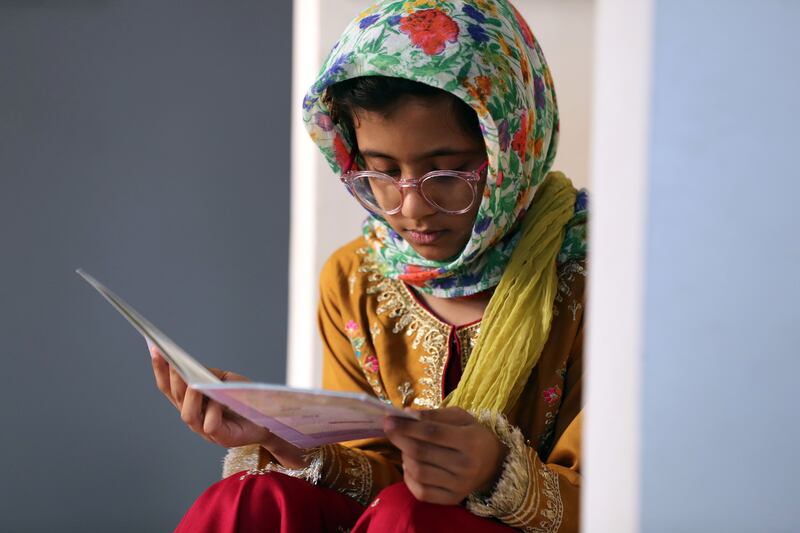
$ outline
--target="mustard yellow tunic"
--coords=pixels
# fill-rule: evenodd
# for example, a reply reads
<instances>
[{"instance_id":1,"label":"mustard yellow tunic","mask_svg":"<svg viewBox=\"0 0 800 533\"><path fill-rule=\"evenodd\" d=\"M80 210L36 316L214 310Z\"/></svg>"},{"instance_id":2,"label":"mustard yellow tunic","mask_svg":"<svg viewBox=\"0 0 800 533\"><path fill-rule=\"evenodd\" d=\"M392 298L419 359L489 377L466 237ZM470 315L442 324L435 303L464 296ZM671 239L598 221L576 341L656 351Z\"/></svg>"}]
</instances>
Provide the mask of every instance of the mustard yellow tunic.
<instances>
[{"instance_id":1,"label":"mustard yellow tunic","mask_svg":"<svg viewBox=\"0 0 800 533\"><path fill-rule=\"evenodd\" d=\"M436 409L443 401L445 369L454 334L459 344L462 370L480 333L480 322L458 328L443 321L428 310L403 282L382 277L365 251L366 242L359 238L335 252L324 265L320 280L319 326L323 347L323 387L332 390L366 392L399 407L410 406L421 409ZM542 354L516 406L508 415L509 426L519 428L516 445L511 445L500 480L492 493L483 501L482 514L494 516L509 525L529 531L577 531L579 506L582 357L585 272L583 263L570 263L559 266L559 283L550 334ZM320 447L318 452L319 466L313 481L324 486L334 488L366 504L384 487L402 480L401 453L386 439L369 439ZM271 460L262 449L256 458L252 449L233 449L226 459L226 474L263 465ZM503 440L508 444L509 434Z\"/></svg>"}]
</instances>

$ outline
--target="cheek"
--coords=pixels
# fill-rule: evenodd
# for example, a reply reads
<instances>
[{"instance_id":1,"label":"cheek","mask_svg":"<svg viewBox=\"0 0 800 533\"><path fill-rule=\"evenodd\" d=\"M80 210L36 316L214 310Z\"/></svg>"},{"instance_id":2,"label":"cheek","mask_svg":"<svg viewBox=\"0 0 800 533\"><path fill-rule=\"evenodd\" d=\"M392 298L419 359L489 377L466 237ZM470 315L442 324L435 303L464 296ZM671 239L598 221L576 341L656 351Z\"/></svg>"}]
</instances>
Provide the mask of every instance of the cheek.
<instances>
[{"instance_id":1,"label":"cheek","mask_svg":"<svg viewBox=\"0 0 800 533\"><path fill-rule=\"evenodd\" d=\"M460 247L463 248L470 239L477 213L477 208L473 208L470 212L460 216L458 218L451 226L451 228L457 236L456 239Z\"/></svg>"},{"instance_id":2,"label":"cheek","mask_svg":"<svg viewBox=\"0 0 800 533\"><path fill-rule=\"evenodd\" d=\"M399 234L403 227L400 223L400 217L397 215L383 215L384 219L395 232Z\"/></svg>"}]
</instances>

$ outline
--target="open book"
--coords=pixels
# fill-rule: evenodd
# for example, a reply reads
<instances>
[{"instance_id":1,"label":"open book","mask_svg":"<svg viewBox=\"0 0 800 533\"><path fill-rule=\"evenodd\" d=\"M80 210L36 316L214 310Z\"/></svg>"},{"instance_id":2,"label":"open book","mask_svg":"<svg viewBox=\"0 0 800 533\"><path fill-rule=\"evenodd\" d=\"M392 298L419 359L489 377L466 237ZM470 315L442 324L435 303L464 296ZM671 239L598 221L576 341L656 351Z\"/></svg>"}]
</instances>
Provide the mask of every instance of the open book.
<instances>
[{"instance_id":1,"label":"open book","mask_svg":"<svg viewBox=\"0 0 800 533\"><path fill-rule=\"evenodd\" d=\"M308 448L335 442L383 436L383 418L387 415L416 419L420 416L416 413L398 409L368 394L292 388L280 385L248 382L223 382L170 339L128 304L83 270L76 271L126 318L134 328L159 349L167 361L191 387L224 405L240 415L266 428L279 437L301 448Z\"/></svg>"}]
</instances>

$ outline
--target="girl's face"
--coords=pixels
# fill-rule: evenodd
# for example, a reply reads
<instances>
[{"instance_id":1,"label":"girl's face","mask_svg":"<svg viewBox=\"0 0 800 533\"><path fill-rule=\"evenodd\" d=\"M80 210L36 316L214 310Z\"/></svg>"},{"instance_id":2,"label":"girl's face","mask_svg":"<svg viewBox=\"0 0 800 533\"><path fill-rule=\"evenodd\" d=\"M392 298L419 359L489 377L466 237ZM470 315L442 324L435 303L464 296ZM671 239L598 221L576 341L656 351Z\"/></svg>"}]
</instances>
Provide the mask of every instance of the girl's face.
<instances>
[{"instance_id":1,"label":"girl's face","mask_svg":"<svg viewBox=\"0 0 800 533\"><path fill-rule=\"evenodd\" d=\"M358 110L354 119L357 143L367 169L383 172L397 179L416 179L433 170L447 170L470 171L477 169L485 162L487 156L483 140L466 132L454 114L450 98L431 98L406 97L394 106L390 114ZM461 252L469 240L485 183L481 181L477 186L477 197L470 210L464 214L454 215L443 213L425 201L416 189L406 189L404 200L399 212L393 215L384 215L385 220L399 234L425 259L442 261L455 257Z\"/></svg>"}]
</instances>

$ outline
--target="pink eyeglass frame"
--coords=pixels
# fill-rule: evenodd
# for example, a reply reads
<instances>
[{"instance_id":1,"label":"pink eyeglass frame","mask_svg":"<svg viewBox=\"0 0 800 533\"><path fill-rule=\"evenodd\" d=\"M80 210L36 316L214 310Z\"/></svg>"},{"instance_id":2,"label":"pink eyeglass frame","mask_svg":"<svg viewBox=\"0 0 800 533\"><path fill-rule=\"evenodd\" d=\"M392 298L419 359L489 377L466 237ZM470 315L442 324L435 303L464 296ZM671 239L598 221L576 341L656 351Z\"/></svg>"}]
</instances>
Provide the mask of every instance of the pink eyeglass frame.
<instances>
[{"instance_id":1,"label":"pink eyeglass frame","mask_svg":"<svg viewBox=\"0 0 800 533\"><path fill-rule=\"evenodd\" d=\"M478 194L476 184L485 179L481 175L488 167L488 159L478 169L471 171L437 170L429 172L417 179L396 179L382 172L369 170L359 171L351 171L356 155L352 155L347 165L347 169L340 178L350 192L363 207L370 211L375 212L376 208L363 201L355 191L352 182L356 179L362 177L375 177L386 179L391 182L401 191L401 201L399 206L392 210L378 210L379 214L393 215L398 213L402 208L405 198L405 189L416 189L421 198L427 203L439 211L446 214L457 215L467 213L474 205ZM456 211L445 210L428 199L421 189L422 185L426 180L443 175L456 176L465 180L470 186L472 190L472 200L466 208Z\"/></svg>"}]
</instances>

